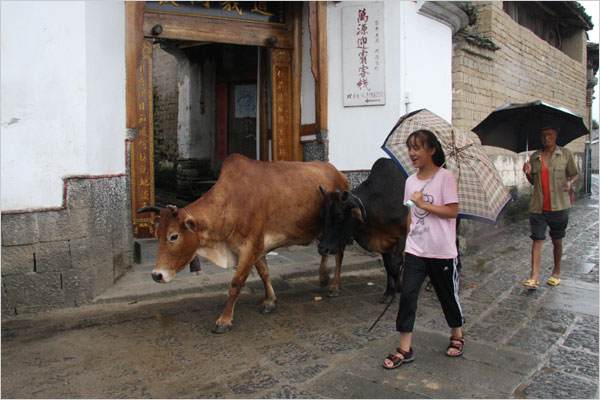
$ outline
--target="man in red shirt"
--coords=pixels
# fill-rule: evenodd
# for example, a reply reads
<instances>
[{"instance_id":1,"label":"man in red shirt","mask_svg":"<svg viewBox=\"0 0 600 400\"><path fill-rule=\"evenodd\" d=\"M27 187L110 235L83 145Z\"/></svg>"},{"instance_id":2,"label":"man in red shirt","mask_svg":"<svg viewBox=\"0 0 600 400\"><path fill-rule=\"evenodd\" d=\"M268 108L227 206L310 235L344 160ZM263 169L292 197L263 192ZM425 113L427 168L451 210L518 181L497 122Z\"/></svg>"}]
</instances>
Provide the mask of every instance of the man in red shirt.
<instances>
[{"instance_id":1,"label":"man in red shirt","mask_svg":"<svg viewBox=\"0 0 600 400\"><path fill-rule=\"evenodd\" d=\"M568 222L568 213L571 206L569 192L578 178L579 173L572 152L555 144L558 136L558 128L553 125L545 125L538 134L544 148L533 153L530 160L524 164L523 170L528 180L533 186L533 194L530 207L530 219L532 246L532 266L530 278L522 284L534 290L539 286L539 270L541 258L542 245L545 238L546 228L550 228L550 235L553 244L554 266L552 274L547 283L552 286L560 285L560 267L562 255L562 242Z\"/></svg>"}]
</instances>

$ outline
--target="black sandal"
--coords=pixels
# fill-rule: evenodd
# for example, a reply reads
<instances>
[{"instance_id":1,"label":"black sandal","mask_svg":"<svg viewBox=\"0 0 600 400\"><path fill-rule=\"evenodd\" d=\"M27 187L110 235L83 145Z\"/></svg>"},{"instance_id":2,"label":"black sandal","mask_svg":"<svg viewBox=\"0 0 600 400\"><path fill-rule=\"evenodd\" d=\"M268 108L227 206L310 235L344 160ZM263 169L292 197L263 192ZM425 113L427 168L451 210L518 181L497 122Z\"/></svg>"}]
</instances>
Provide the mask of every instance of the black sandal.
<instances>
[{"instance_id":1,"label":"black sandal","mask_svg":"<svg viewBox=\"0 0 600 400\"><path fill-rule=\"evenodd\" d=\"M449 357L458 357L462 355L464 350L464 345L465 341L464 337L460 337L451 336L450 339L450 343L447 348L446 351L446 355ZM448 350L452 348L460 351L456 354L448 354ZM460 343L455 343L452 341L458 342Z\"/></svg>"},{"instance_id":2,"label":"black sandal","mask_svg":"<svg viewBox=\"0 0 600 400\"><path fill-rule=\"evenodd\" d=\"M386 369L394 369L400 366L404 363L409 363L414 361L414 357L413 353L412 348L407 352L399 348L396 348L396 351L404 357L403 359L393 354L389 354L384 361L383 366ZM390 360L393 364L390 368L385 364L385 360Z\"/></svg>"}]
</instances>

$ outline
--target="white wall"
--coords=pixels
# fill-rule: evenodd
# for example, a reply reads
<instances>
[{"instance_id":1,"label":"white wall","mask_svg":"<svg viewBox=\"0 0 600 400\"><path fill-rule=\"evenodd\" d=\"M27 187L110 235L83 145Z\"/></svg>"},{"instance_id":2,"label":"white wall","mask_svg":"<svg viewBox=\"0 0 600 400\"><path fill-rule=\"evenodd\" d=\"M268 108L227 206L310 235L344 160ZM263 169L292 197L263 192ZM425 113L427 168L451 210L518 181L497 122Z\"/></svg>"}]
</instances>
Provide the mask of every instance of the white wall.
<instances>
[{"instance_id":1,"label":"white wall","mask_svg":"<svg viewBox=\"0 0 600 400\"><path fill-rule=\"evenodd\" d=\"M344 171L369 169L378 158L387 156L381 149L381 145L399 118L408 111L426 108L451 122L452 96L451 63L452 47L452 31L449 26L417 13L417 3L406 1L388 1L384 2L384 24L386 104L382 106L343 107L342 57L342 9L346 6L357 6L356 2L329 3L328 9L329 106L328 113L329 143L329 159L339 169ZM408 91L410 104L405 104L405 95Z\"/></svg>"},{"instance_id":2,"label":"white wall","mask_svg":"<svg viewBox=\"0 0 600 400\"><path fill-rule=\"evenodd\" d=\"M89 174L90 175L125 173L125 99L124 4L120 2L1 2L1 157L1 207L3 211L21 209L55 207L63 205L63 176Z\"/></svg>"},{"instance_id":3,"label":"white wall","mask_svg":"<svg viewBox=\"0 0 600 400\"><path fill-rule=\"evenodd\" d=\"M120 1L85 1L86 43L86 66L87 102L86 117L87 139L86 147L87 153L87 174L98 175L124 173L126 168L125 151L126 103L125 38L125 18L124 3Z\"/></svg>"}]
</instances>

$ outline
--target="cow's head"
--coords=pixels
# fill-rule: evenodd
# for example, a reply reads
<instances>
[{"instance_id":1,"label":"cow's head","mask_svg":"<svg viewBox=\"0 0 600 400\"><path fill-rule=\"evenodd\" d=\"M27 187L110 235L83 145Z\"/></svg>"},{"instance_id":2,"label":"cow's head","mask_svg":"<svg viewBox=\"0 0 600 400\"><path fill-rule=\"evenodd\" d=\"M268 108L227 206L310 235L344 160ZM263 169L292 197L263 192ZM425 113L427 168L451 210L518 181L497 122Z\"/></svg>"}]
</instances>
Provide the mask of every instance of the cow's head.
<instances>
[{"instance_id":1,"label":"cow's head","mask_svg":"<svg viewBox=\"0 0 600 400\"><path fill-rule=\"evenodd\" d=\"M171 281L174 277L176 273L182 270L194 259L196 251L199 245L198 225L195 219L186 209L178 210L176 206L169 205L165 207L149 206L136 211L139 213L148 212L153 212L159 214L158 219L158 226L156 230L156 235L159 241L157 262L152 274L154 281L161 283L166 283Z\"/></svg>"},{"instance_id":2,"label":"cow's head","mask_svg":"<svg viewBox=\"0 0 600 400\"><path fill-rule=\"evenodd\" d=\"M326 198L320 211L320 217L323 223L323 231L321 239L318 246L319 253L323 256L330 254L336 254L340 249L351 241L354 232L357 226L363 222L363 206L359 204L359 200L347 190L343 192L336 190L329 192L320 186L321 193Z\"/></svg>"}]
</instances>

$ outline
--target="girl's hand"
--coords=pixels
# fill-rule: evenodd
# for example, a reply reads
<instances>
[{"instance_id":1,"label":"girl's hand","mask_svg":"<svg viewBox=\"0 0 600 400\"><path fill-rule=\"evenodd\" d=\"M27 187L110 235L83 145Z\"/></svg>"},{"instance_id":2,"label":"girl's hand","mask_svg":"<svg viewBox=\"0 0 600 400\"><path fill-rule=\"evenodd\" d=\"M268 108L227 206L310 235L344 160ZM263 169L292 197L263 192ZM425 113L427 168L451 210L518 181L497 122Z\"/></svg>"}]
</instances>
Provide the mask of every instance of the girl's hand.
<instances>
[{"instance_id":1,"label":"girl's hand","mask_svg":"<svg viewBox=\"0 0 600 400\"><path fill-rule=\"evenodd\" d=\"M417 207L422 208L423 198L423 193L420 191L416 191L411 195L410 199Z\"/></svg>"},{"instance_id":2,"label":"girl's hand","mask_svg":"<svg viewBox=\"0 0 600 400\"><path fill-rule=\"evenodd\" d=\"M571 190L573 185L573 181L571 180L567 180L567 182L566 186L563 190L566 192L570 191Z\"/></svg>"}]
</instances>

